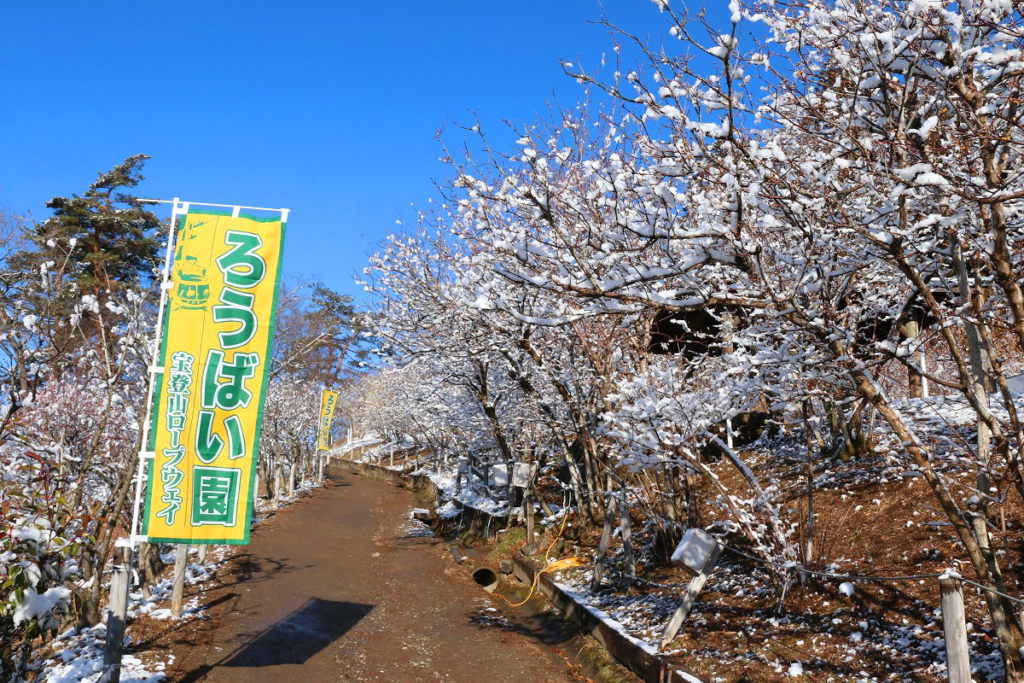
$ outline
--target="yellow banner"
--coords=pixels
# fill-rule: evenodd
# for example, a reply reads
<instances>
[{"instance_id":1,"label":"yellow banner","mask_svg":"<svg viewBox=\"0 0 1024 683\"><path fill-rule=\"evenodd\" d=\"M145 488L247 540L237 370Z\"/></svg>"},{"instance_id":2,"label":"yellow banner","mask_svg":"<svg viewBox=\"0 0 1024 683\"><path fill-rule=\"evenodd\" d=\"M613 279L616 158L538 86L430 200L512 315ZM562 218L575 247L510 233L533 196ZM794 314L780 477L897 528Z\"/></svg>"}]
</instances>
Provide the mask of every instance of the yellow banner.
<instances>
[{"instance_id":1,"label":"yellow banner","mask_svg":"<svg viewBox=\"0 0 1024 683\"><path fill-rule=\"evenodd\" d=\"M327 450L330 446L330 434L331 426L336 408L338 393L333 391L323 390L322 401L318 431L318 450Z\"/></svg>"},{"instance_id":2,"label":"yellow banner","mask_svg":"<svg viewBox=\"0 0 1024 683\"><path fill-rule=\"evenodd\" d=\"M285 226L280 218L264 219L221 212L189 211L178 231L162 350L162 373L158 374L149 448L156 454L150 464L143 531L151 542L238 544L248 543L255 472L269 368Z\"/></svg>"}]
</instances>

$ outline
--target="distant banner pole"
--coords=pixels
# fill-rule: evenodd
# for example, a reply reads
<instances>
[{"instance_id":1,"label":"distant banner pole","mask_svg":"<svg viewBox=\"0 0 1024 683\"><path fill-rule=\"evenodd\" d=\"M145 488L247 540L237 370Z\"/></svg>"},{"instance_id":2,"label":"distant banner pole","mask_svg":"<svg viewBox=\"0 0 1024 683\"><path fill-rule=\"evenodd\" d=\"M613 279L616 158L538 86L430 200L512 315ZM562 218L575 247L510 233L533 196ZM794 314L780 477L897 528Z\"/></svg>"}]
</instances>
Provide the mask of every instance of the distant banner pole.
<instances>
[{"instance_id":1,"label":"distant banner pole","mask_svg":"<svg viewBox=\"0 0 1024 683\"><path fill-rule=\"evenodd\" d=\"M158 329L161 342L159 362L151 370L151 414L144 425L145 460L150 460L142 533L134 539L155 542L191 544L248 544L255 473L266 391L288 209L268 209L280 215L266 218L240 213L248 207L203 204L231 210L196 209L196 203L175 203L172 218L184 213L174 244L173 277L169 278L166 264ZM166 305L166 324L161 325Z\"/></svg>"},{"instance_id":2,"label":"distant banner pole","mask_svg":"<svg viewBox=\"0 0 1024 683\"><path fill-rule=\"evenodd\" d=\"M330 439L331 427L336 408L338 393L334 391L323 390L320 415L318 426L318 450L328 450L330 447Z\"/></svg>"}]
</instances>

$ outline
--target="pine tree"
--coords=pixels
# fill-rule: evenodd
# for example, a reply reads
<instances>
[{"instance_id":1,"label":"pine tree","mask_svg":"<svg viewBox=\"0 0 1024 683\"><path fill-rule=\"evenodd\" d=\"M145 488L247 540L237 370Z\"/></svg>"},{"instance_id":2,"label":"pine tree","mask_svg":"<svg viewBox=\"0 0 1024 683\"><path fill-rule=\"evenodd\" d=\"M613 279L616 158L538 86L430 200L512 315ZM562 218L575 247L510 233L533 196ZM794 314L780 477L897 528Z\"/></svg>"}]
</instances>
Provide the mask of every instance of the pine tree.
<instances>
[{"instance_id":1,"label":"pine tree","mask_svg":"<svg viewBox=\"0 0 1024 683\"><path fill-rule=\"evenodd\" d=\"M366 328L362 314L358 312L351 297L337 292L318 281L312 281L295 288L284 285L279 306L274 342L274 375L292 374L333 387L351 375L355 369L367 361L371 341L365 336Z\"/></svg>"},{"instance_id":2,"label":"pine tree","mask_svg":"<svg viewBox=\"0 0 1024 683\"><path fill-rule=\"evenodd\" d=\"M149 155L133 155L111 170L100 174L82 196L54 197L45 205L54 212L52 217L32 227L29 236L33 246L12 256L11 262L15 267L38 271L47 263L69 263L59 274L62 282L57 283L60 288L74 284L78 294L93 293L101 302L111 292L127 287L143 286L152 273L158 259L158 242L153 232L161 223L138 199L125 191L135 187L143 180L142 168Z\"/></svg>"}]
</instances>

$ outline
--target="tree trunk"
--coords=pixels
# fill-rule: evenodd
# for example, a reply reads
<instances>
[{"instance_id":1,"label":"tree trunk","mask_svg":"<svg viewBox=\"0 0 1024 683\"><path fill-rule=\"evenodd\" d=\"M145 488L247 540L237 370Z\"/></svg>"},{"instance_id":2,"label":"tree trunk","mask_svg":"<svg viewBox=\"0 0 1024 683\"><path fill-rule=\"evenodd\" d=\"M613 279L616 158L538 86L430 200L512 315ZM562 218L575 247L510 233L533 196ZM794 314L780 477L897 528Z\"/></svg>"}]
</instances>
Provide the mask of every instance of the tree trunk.
<instances>
[{"instance_id":1,"label":"tree trunk","mask_svg":"<svg viewBox=\"0 0 1024 683\"><path fill-rule=\"evenodd\" d=\"M973 526L966 523L951 495L926 454L904 423L902 418L863 370L855 369L851 373L859 392L874 404L923 474L935 497L966 551L980 583L1005 593L1007 589L1003 582L995 555L990 550L984 550ZM1013 603L989 591L982 591L996 632L1007 673L1007 681L1024 683L1024 632L1016 618Z\"/></svg>"},{"instance_id":2,"label":"tree trunk","mask_svg":"<svg viewBox=\"0 0 1024 683\"><path fill-rule=\"evenodd\" d=\"M280 506L283 484L283 473L281 464L276 464L274 470L275 477L274 486L274 504L275 508L281 507Z\"/></svg>"},{"instance_id":3,"label":"tree trunk","mask_svg":"<svg viewBox=\"0 0 1024 683\"><path fill-rule=\"evenodd\" d=\"M102 565L98 568L94 568L94 562L83 563L83 575L88 584L77 593L78 608L77 613L77 628L90 628L100 623L102 616L100 609L100 604L102 597Z\"/></svg>"},{"instance_id":4,"label":"tree trunk","mask_svg":"<svg viewBox=\"0 0 1024 683\"><path fill-rule=\"evenodd\" d=\"M151 594L150 588L159 582L159 575L166 565L160 556L159 545L143 542L140 546L138 557L140 581L142 585L142 590L145 597L149 598Z\"/></svg>"}]
</instances>

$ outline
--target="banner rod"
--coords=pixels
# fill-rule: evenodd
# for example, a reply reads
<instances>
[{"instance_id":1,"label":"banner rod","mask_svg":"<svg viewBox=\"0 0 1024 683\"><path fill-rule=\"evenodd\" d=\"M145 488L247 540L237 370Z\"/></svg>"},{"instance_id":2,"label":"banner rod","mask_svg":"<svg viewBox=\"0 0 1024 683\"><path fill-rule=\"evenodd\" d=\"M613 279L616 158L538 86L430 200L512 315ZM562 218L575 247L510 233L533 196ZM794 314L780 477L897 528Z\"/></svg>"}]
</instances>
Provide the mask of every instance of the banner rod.
<instances>
[{"instance_id":1,"label":"banner rod","mask_svg":"<svg viewBox=\"0 0 1024 683\"><path fill-rule=\"evenodd\" d=\"M277 208L261 207L227 204L188 202L187 203L194 206L208 206L224 208L233 208L259 210L281 212L289 212L288 208ZM159 204L172 204L179 200L167 200L157 199L139 198L137 201L144 203Z\"/></svg>"},{"instance_id":2,"label":"banner rod","mask_svg":"<svg viewBox=\"0 0 1024 683\"><path fill-rule=\"evenodd\" d=\"M170 266L175 238L176 222L178 216L187 213L189 204L176 198L169 201L173 206L169 225L160 289L160 296L152 354L149 359L148 387L145 408L145 418L141 426L142 440L136 477L136 485L130 539L130 543L146 539L138 531L142 489L147 466L151 425L155 408L152 404L156 385L159 381L155 375L164 376L162 367L159 373L154 372L160 362L165 311L167 307L169 292L172 285L170 277Z\"/></svg>"}]
</instances>

